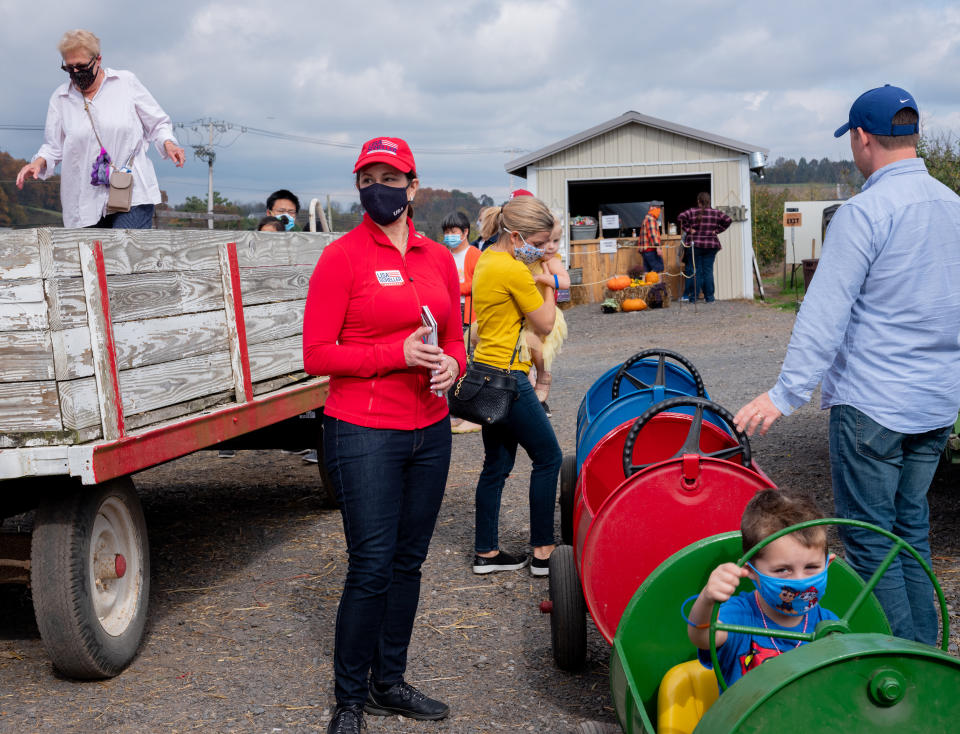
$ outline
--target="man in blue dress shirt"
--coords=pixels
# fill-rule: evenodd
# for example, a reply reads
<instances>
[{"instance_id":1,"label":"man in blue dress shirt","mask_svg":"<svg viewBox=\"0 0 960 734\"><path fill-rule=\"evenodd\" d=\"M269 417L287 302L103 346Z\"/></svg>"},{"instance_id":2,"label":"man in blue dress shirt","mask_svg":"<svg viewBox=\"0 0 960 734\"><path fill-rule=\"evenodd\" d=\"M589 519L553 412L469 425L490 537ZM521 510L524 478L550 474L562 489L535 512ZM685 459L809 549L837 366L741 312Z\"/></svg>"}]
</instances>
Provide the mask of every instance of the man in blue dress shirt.
<instances>
[{"instance_id":1,"label":"man in blue dress shirt","mask_svg":"<svg viewBox=\"0 0 960 734\"><path fill-rule=\"evenodd\" d=\"M765 433L776 419L805 404L821 381L821 408L830 408L829 438L835 509L838 516L870 522L902 536L930 563L927 491L960 404L960 196L928 175L924 162L916 156L920 115L912 94L888 84L864 93L852 105L848 121L834 133L837 138L849 132L854 161L866 180L861 192L840 207L828 228L817 272L802 303L777 384L739 410L734 421L742 431ZM938 628L932 586L919 563L901 552L875 591L897 636L936 645ZM877 533L844 527L841 534L850 564L867 579L879 566L892 544Z\"/></svg>"}]
</instances>

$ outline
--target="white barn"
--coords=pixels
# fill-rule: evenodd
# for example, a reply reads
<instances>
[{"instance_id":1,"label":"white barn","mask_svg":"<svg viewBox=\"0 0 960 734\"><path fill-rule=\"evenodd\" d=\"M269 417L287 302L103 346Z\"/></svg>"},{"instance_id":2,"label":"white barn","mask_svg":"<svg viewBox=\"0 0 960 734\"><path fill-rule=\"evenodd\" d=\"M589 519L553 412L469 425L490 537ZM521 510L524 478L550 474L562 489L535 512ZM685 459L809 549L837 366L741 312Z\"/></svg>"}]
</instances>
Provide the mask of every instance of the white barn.
<instances>
[{"instance_id":1,"label":"white barn","mask_svg":"<svg viewBox=\"0 0 960 734\"><path fill-rule=\"evenodd\" d=\"M618 117L508 162L505 166L507 173L527 180L524 186L554 209L566 212L567 216L596 215L601 204L663 200L663 220L668 227L684 209L695 206L697 193L710 191L713 206L725 210L735 222L720 238L723 247L715 263L716 296L722 299L753 297L752 239L750 209L751 153L769 153L765 147L727 138L667 121L629 111Z\"/></svg>"}]
</instances>

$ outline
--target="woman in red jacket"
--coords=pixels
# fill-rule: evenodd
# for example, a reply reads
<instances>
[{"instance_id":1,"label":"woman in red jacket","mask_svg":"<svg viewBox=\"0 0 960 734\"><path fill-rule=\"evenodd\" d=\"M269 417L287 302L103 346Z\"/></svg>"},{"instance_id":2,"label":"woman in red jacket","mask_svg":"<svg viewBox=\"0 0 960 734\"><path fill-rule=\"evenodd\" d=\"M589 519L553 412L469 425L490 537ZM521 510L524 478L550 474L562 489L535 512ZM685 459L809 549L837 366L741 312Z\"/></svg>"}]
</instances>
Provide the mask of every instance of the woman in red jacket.
<instances>
[{"instance_id":1,"label":"woman in red jacket","mask_svg":"<svg viewBox=\"0 0 960 734\"><path fill-rule=\"evenodd\" d=\"M419 183L408 144L397 138L376 138L365 143L353 170L365 215L360 225L325 248L311 278L305 310L303 337L305 371L331 377L324 413L324 452L327 469L340 503L350 562L337 616L334 659L336 708L327 733L352 734L363 727L363 712L434 720L446 717L449 707L422 694L404 681L407 651L419 598L420 574L442 500L451 454L451 435L445 393L466 365L460 318L459 276L448 249L417 234L409 215ZM437 346L424 342L430 331L420 319L426 305L437 323Z\"/></svg>"}]
</instances>

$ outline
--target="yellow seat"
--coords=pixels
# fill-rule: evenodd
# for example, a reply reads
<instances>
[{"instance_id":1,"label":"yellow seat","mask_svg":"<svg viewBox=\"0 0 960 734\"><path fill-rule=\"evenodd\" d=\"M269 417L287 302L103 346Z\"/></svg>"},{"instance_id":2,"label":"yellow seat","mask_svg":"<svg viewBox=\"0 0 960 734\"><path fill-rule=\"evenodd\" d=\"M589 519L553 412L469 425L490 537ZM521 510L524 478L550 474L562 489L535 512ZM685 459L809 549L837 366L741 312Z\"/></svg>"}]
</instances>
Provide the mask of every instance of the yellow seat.
<instances>
[{"instance_id":1,"label":"yellow seat","mask_svg":"<svg viewBox=\"0 0 960 734\"><path fill-rule=\"evenodd\" d=\"M675 665L664 675L658 691L658 719L657 734L692 734L704 713L718 699L718 686L714 671L704 668L697 659Z\"/></svg>"}]
</instances>

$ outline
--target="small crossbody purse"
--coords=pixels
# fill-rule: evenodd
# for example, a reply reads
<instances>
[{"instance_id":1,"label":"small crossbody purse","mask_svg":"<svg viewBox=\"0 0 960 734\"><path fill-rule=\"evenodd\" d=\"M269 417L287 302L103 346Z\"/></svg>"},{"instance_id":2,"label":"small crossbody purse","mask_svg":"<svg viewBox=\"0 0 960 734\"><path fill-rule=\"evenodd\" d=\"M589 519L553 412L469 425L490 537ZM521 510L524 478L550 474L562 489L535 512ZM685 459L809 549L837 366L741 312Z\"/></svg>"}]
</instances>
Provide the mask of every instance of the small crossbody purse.
<instances>
[{"instance_id":1,"label":"small crossbody purse","mask_svg":"<svg viewBox=\"0 0 960 734\"><path fill-rule=\"evenodd\" d=\"M106 213L129 212L131 208L133 176L130 169L135 155L131 155L125 170L118 169L112 162L107 153L107 161L110 171L108 179L109 190ZM89 118L96 138L101 147L102 151L106 152L98 133L89 109L88 103L84 101L84 108Z\"/></svg>"},{"instance_id":2,"label":"small crossbody purse","mask_svg":"<svg viewBox=\"0 0 960 734\"><path fill-rule=\"evenodd\" d=\"M469 360L465 372L448 392L449 412L455 417L482 425L495 425L504 421L509 414L513 402L518 396L518 387L516 378L510 371L519 351L521 335L519 335L507 370ZM468 358L473 357L468 346ZM522 334L523 321L521 318L520 329Z\"/></svg>"}]
</instances>

